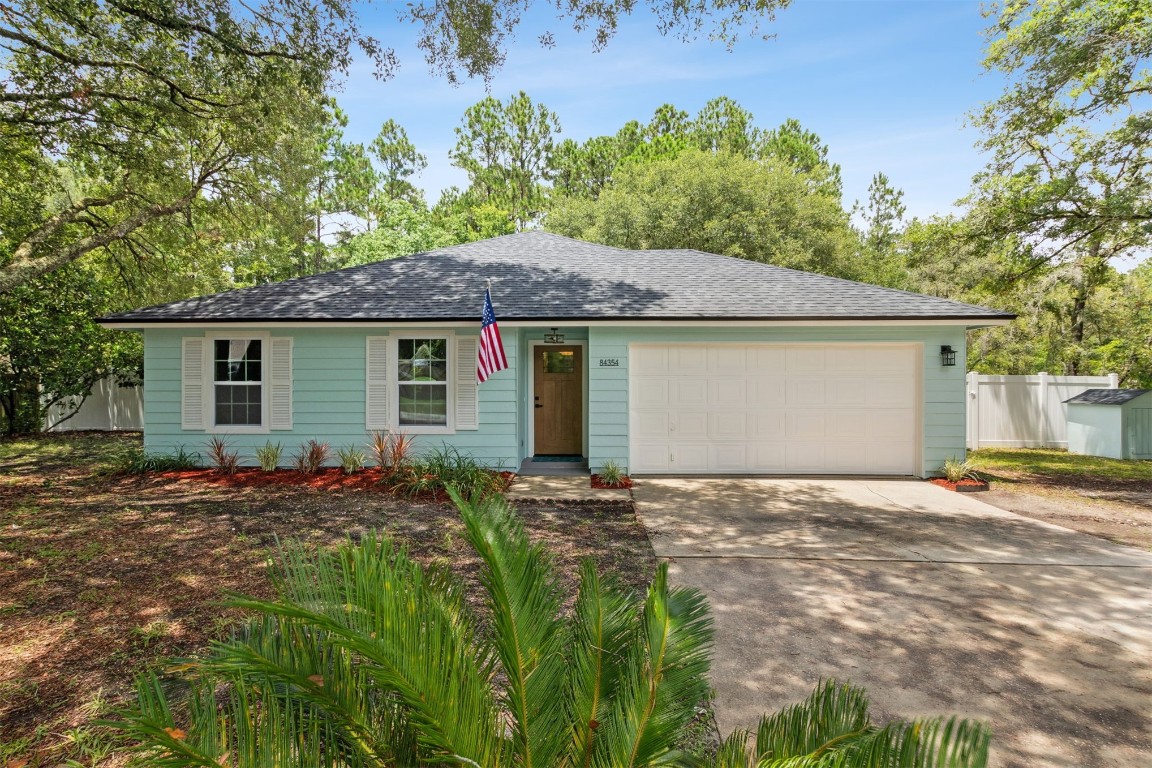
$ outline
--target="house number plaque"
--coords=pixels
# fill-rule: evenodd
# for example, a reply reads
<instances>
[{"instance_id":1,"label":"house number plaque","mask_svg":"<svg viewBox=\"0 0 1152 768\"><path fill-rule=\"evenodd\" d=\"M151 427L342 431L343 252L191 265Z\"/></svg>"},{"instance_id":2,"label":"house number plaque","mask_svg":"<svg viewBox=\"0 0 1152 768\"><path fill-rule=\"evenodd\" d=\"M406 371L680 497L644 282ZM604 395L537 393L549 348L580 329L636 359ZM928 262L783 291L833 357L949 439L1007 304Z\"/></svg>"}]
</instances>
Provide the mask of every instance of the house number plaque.
<instances>
[{"instance_id":1,"label":"house number plaque","mask_svg":"<svg viewBox=\"0 0 1152 768\"><path fill-rule=\"evenodd\" d=\"M599 367L619 367L619 358L599 358Z\"/></svg>"}]
</instances>

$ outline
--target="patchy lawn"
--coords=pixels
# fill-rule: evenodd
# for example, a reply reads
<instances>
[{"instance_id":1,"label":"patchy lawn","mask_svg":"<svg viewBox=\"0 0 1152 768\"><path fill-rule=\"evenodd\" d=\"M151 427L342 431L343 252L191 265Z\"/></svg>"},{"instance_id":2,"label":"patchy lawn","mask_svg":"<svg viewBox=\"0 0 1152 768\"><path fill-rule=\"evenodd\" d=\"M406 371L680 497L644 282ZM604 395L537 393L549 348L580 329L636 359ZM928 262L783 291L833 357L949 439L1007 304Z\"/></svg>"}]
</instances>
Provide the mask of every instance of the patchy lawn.
<instances>
[{"instance_id":1,"label":"patchy lawn","mask_svg":"<svg viewBox=\"0 0 1152 768\"><path fill-rule=\"evenodd\" d=\"M217 604L227 590L268 597L266 569L276 537L301 539L322 546L371 529L382 529L406 544L421 561L445 563L475 587L476 558L462 544L462 524L451 505L400 500L378 489L321 489L285 486L235 488L158 476L108 476L115 454L140 444L138 435L65 434L58 436L0 442L0 766L25 758L29 767L56 765L71 757L86 765L115 764L89 723L124 702L135 674L167 657L194 654L239 618ZM518 504L529 534L550 546L568 583L574 585L578 562L589 555L626 585L642 590L656 565L651 546L629 503L610 502L589 504Z\"/></svg>"},{"instance_id":2,"label":"patchy lawn","mask_svg":"<svg viewBox=\"0 0 1152 768\"><path fill-rule=\"evenodd\" d=\"M979 497L1004 509L1095 535L1115 542L1152 550L1152 461L1127 461L1071 454L1065 451L1042 449L981 449L968 455L992 481L992 490Z\"/></svg>"}]
</instances>

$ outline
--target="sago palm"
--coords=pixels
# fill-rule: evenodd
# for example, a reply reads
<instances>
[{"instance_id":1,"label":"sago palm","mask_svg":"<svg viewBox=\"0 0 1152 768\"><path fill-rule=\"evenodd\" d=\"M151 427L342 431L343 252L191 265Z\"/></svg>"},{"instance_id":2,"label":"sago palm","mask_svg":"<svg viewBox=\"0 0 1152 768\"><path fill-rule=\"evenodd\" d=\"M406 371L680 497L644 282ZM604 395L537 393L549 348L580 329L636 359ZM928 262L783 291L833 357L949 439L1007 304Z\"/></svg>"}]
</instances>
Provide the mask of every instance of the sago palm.
<instances>
[{"instance_id":1,"label":"sago palm","mask_svg":"<svg viewBox=\"0 0 1152 768\"><path fill-rule=\"evenodd\" d=\"M447 570L423 568L386 537L372 535L327 552L284 547L276 578L277 600L233 600L256 615L240 634L213 647L205 659L176 666L174 678L147 675L138 682L138 705L118 723L148 765L265 767L469 765L480 766L593 766L609 768L693 762L675 749L677 737L707 693L712 627L704 597L696 590L668 587L666 567L660 565L645 597L634 597L601 580L591 562L582 564L578 595L570 611L547 551L531 542L506 502L499 497L467 502L455 495L469 542L481 558L480 579L487 604L481 620L467 607L463 588ZM724 743L715 760L722 766L773 765L982 765L988 739L979 725L931 722L877 730L867 723L867 712L844 715L863 698L854 688L828 684L806 703L762 722L756 738L738 733Z\"/></svg>"}]
</instances>

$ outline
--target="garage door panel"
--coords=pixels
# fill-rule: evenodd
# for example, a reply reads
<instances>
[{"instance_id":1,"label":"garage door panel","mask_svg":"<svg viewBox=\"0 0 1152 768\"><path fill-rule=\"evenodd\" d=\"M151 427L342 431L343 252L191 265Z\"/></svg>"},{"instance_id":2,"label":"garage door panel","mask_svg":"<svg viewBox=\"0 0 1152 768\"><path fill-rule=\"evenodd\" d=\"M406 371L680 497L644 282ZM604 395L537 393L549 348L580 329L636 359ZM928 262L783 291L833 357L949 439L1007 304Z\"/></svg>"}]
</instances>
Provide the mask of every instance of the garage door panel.
<instances>
[{"instance_id":1,"label":"garage door panel","mask_svg":"<svg viewBox=\"0 0 1152 768\"><path fill-rule=\"evenodd\" d=\"M798 346L796 347L786 347L786 370L790 373L799 373L812 372L823 373L825 369L825 348L816 346L810 347Z\"/></svg>"},{"instance_id":2,"label":"garage door panel","mask_svg":"<svg viewBox=\"0 0 1152 768\"><path fill-rule=\"evenodd\" d=\"M633 403L637 409L663 408L669 405L669 391L672 383L667 380L648 377L634 379L631 384Z\"/></svg>"},{"instance_id":3,"label":"garage door panel","mask_svg":"<svg viewBox=\"0 0 1152 768\"><path fill-rule=\"evenodd\" d=\"M744 376L747 371L747 348L740 346L735 347L722 346L710 348L708 352L708 373L724 376Z\"/></svg>"},{"instance_id":4,"label":"garage door panel","mask_svg":"<svg viewBox=\"0 0 1152 768\"><path fill-rule=\"evenodd\" d=\"M743 408L747 403L748 382L744 379L733 379L724 378L709 382L709 395L708 402L711 407L720 408Z\"/></svg>"},{"instance_id":5,"label":"garage door panel","mask_svg":"<svg viewBox=\"0 0 1152 768\"><path fill-rule=\"evenodd\" d=\"M710 414L709 423L708 437L719 440L742 439L747 438L748 424L747 415L742 411L730 411L728 412L715 412Z\"/></svg>"},{"instance_id":6,"label":"garage door panel","mask_svg":"<svg viewBox=\"0 0 1152 768\"><path fill-rule=\"evenodd\" d=\"M642 371L647 375L657 375L669 372L669 356L672 350L668 347L646 346L638 346L630 348L629 361L634 370Z\"/></svg>"},{"instance_id":7,"label":"garage door panel","mask_svg":"<svg viewBox=\"0 0 1152 768\"><path fill-rule=\"evenodd\" d=\"M852 379L838 378L840 379L830 379L825 382L825 402L829 407L864 406L868 404L868 394L866 388L861 387L858 380Z\"/></svg>"},{"instance_id":8,"label":"garage door panel","mask_svg":"<svg viewBox=\"0 0 1152 768\"><path fill-rule=\"evenodd\" d=\"M671 392L670 405L676 408L708 405L708 380L703 378L687 378L689 379L674 380L671 384Z\"/></svg>"},{"instance_id":9,"label":"garage door panel","mask_svg":"<svg viewBox=\"0 0 1152 768\"><path fill-rule=\"evenodd\" d=\"M750 422L753 426L753 431L750 437L755 440L761 440L782 439L786 437L786 412L782 410L756 412L751 415Z\"/></svg>"},{"instance_id":10,"label":"garage door panel","mask_svg":"<svg viewBox=\"0 0 1152 768\"><path fill-rule=\"evenodd\" d=\"M706 439L709 435L708 425L709 421L709 412L705 410L682 411L674 415L671 429L674 438L678 440L689 439Z\"/></svg>"},{"instance_id":11,"label":"garage door panel","mask_svg":"<svg viewBox=\"0 0 1152 768\"><path fill-rule=\"evenodd\" d=\"M826 415L826 431L825 436L834 440L845 441L863 441L868 439L872 420L868 412L863 410L842 410L838 411L829 411Z\"/></svg>"},{"instance_id":12,"label":"garage door panel","mask_svg":"<svg viewBox=\"0 0 1152 768\"><path fill-rule=\"evenodd\" d=\"M817 410L808 410L806 411L796 411L788 412L786 416L786 428L785 435L790 440L823 440L825 436L825 412Z\"/></svg>"},{"instance_id":13,"label":"garage door panel","mask_svg":"<svg viewBox=\"0 0 1152 768\"><path fill-rule=\"evenodd\" d=\"M746 472L910 474L915 471L919 449L919 357L916 347L872 344L820 344L686 345L637 345L630 351L629 368L632 447L631 468L639 472Z\"/></svg>"},{"instance_id":14,"label":"garage door panel","mask_svg":"<svg viewBox=\"0 0 1152 768\"><path fill-rule=\"evenodd\" d=\"M713 443L710 447L710 466L714 471L742 472L747 471L748 464L747 457L747 446L742 443Z\"/></svg>"},{"instance_id":15,"label":"garage door panel","mask_svg":"<svg viewBox=\"0 0 1152 768\"><path fill-rule=\"evenodd\" d=\"M825 402L825 381L824 377L801 376L797 377L790 377L787 381L787 397L786 404L791 407L822 406Z\"/></svg>"}]
</instances>

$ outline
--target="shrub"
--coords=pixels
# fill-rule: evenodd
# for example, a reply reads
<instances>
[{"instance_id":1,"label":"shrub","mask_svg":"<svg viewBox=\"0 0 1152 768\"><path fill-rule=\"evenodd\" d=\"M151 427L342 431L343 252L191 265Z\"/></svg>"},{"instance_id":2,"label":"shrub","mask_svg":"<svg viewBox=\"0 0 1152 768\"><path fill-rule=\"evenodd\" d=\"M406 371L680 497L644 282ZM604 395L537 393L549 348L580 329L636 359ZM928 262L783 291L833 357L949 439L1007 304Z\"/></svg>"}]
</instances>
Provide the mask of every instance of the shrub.
<instances>
[{"instance_id":1,"label":"shrub","mask_svg":"<svg viewBox=\"0 0 1152 768\"><path fill-rule=\"evenodd\" d=\"M605 484L612 485L617 485L621 483L625 476L624 470L613 460L606 460L603 464L599 473L600 480Z\"/></svg>"},{"instance_id":2,"label":"shrub","mask_svg":"<svg viewBox=\"0 0 1152 768\"><path fill-rule=\"evenodd\" d=\"M295 469L302 474L313 474L318 472L330 456L330 448L328 444L311 439L299 447L293 457L293 464Z\"/></svg>"},{"instance_id":3,"label":"shrub","mask_svg":"<svg viewBox=\"0 0 1152 768\"><path fill-rule=\"evenodd\" d=\"M256 457L260 467L264 471L271 472L276 470L279 464L283 451L283 446L279 443L274 444L269 441L262 447L256 449Z\"/></svg>"},{"instance_id":4,"label":"shrub","mask_svg":"<svg viewBox=\"0 0 1152 768\"><path fill-rule=\"evenodd\" d=\"M954 483L964 479L980 479L977 471L978 467L975 463L969 460L960 460L953 456L945 461L943 467L943 472L947 480Z\"/></svg>"},{"instance_id":5,"label":"shrub","mask_svg":"<svg viewBox=\"0 0 1152 768\"><path fill-rule=\"evenodd\" d=\"M137 447L130 448L116 455L112 460L110 470L114 474L140 474L156 471L168 471L198 469L202 464L202 459L199 453L189 452L182 446L178 446L175 452L165 453L151 453Z\"/></svg>"},{"instance_id":6,"label":"shrub","mask_svg":"<svg viewBox=\"0 0 1152 768\"><path fill-rule=\"evenodd\" d=\"M217 436L211 439L208 445L208 451L209 459L214 467L220 472L227 475L235 474L239 465L239 454L235 451L230 450L230 445L224 438Z\"/></svg>"},{"instance_id":7,"label":"shrub","mask_svg":"<svg viewBox=\"0 0 1152 768\"><path fill-rule=\"evenodd\" d=\"M400 465L400 469L392 472L394 487L411 495L446 491L450 487L455 487L464 497L485 496L503 491L504 480L498 474L480 464L472 457L451 446L444 446L416 459Z\"/></svg>"},{"instance_id":8,"label":"shrub","mask_svg":"<svg viewBox=\"0 0 1152 768\"><path fill-rule=\"evenodd\" d=\"M370 447L377 466L391 475L401 471L411 463L414 441L412 437L402 432L393 433L376 431L373 435Z\"/></svg>"},{"instance_id":9,"label":"shrub","mask_svg":"<svg viewBox=\"0 0 1152 768\"><path fill-rule=\"evenodd\" d=\"M469 503L452 491L464 523L464 535L478 559L486 614L478 614L458 580L427 570L391 539L372 532L336 549L290 545L281 550L276 599L238 598L231 605L256 614L231 640L216 644L208 655L177 667L183 681L167 681L150 671L137 679L137 703L107 725L126 735L142 764L176 766L245 765L351 766L372 765L689 765L677 741L709 689L713 626L706 598L698 590L671 586L662 562L645 594L637 596L600 577L592 559L582 562L575 602L568 602L552 555L531 540L505 500L495 497ZM872 724L866 692L855 686L824 680L807 699L761 720L755 732L735 731L703 765L731 767L756 765L978 768L986 764L989 738L985 727L973 721L940 718Z\"/></svg>"},{"instance_id":10,"label":"shrub","mask_svg":"<svg viewBox=\"0 0 1152 768\"><path fill-rule=\"evenodd\" d=\"M345 474L351 474L363 468L367 460L367 456L363 450L354 446L337 448L337 455L339 459L341 467Z\"/></svg>"}]
</instances>

